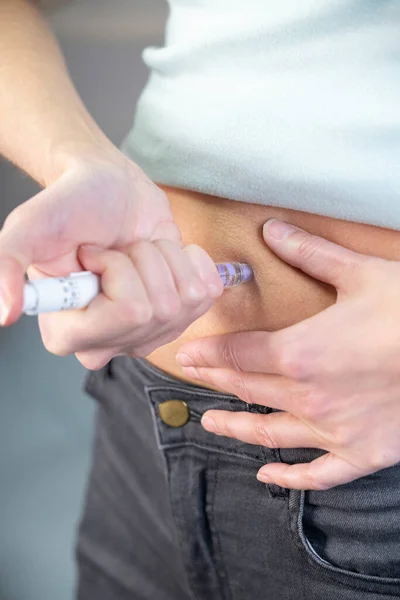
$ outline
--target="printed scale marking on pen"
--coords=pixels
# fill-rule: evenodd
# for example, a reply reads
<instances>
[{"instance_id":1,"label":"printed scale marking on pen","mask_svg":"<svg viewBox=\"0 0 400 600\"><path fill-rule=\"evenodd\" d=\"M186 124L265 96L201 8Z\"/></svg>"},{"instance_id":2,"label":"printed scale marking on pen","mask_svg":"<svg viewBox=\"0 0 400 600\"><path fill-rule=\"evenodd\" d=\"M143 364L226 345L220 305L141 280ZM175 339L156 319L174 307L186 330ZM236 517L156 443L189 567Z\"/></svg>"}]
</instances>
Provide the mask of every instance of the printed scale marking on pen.
<instances>
[{"instance_id":1,"label":"printed scale marking on pen","mask_svg":"<svg viewBox=\"0 0 400 600\"><path fill-rule=\"evenodd\" d=\"M48 278L33 280L24 285L24 299L23 312L28 315L36 315L47 312L56 312L64 310L79 309L86 307L101 291L99 277L91 272L84 272L72 273L68 276L64 277ZM253 270L249 264L237 262L229 263L216 263L224 288L231 288L250 281L253 277Z\"/></svg>"}]
</instances>

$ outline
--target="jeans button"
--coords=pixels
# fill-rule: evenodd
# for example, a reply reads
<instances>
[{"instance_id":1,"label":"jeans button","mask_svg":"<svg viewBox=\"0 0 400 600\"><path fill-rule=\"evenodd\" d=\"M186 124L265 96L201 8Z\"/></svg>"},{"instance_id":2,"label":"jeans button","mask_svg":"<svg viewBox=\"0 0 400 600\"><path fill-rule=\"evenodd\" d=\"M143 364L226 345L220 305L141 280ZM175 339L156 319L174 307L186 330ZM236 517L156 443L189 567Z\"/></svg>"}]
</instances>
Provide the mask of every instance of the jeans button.
<instances>
[{"instance_id":1,"label":"jeans button","mask_svg":"<svg viewBox=\"0 0 400 600\"><path fill-rule=\"evenodd\" d=\"M162 422L171 427L179 428L184 426L188 422L190 417L190 413L188 405L184 401L176 399L170 399L170 400L163 402L159 404L159 414Z\"/></svg>"}]
</instances>

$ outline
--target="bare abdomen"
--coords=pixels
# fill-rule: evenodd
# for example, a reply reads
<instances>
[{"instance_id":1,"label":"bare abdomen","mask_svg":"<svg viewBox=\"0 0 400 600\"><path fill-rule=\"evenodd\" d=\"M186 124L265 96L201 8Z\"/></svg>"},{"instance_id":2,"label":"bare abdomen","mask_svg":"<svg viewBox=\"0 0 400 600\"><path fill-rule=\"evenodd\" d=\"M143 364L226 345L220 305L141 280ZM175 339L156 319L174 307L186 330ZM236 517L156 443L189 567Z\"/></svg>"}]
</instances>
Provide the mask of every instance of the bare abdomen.
<instances>
[{"instance_id":1,"label":"bare abdomen","mask_svg":"<svg viewBox=\"0 0 400 600\"><path fill-rule=\"evenodd\" d=\"M192 339L209 335L248 330L263 330L272 331L288 326L312 316L335 302L336 292L333 288L308 276L285 263L269 250L262 237L262 227L265 221L272 217L282 219L355 251L390 259L400 260L400 232L361 224L348 222L297 211L238 202L182 190L176 190L161 186L168 195L176 221L181 230L185 244L195 243L206 249L215 262L230 261L246 262L252 265L255 276L253 282L225 291L209 311L194 323L176 340L156 350L147 357L150 362L165 371L179 378L184 379L175 358L179 348L183 343Z\"/></svg>"}]
</instances>

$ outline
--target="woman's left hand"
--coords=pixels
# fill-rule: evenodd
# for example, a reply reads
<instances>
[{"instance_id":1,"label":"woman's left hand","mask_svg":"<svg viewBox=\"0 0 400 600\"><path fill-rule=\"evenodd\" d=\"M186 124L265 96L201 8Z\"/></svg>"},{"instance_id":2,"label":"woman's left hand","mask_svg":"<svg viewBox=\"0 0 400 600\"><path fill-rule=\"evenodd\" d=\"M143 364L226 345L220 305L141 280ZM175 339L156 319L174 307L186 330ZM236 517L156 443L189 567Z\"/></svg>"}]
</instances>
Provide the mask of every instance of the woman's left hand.
<instances>
[{"instance_id":1,"label":"woman's left hand","mask_svg":"<svg viewBox=\"0 0 400 600\"><path fill-rule=\"evenodd\" d=\"M313 317L278 332L255 331L215 336L192 341L182 346L177 358L186 375L234 394L246 402L272 407L282 411L265 414L209 410L203 417L202 424L208 431L271 448L318 448L327 452L310 463L290 465L275 463L262 467L257 475L260 480L287 488L323 490L345 483L390 466L400 461L400 263L359 254L276 220L270 220L264 228L264 238L269 247L286 262L318 279L334 286L338 293L336 303Z\"/></svg>"}]
</instances>

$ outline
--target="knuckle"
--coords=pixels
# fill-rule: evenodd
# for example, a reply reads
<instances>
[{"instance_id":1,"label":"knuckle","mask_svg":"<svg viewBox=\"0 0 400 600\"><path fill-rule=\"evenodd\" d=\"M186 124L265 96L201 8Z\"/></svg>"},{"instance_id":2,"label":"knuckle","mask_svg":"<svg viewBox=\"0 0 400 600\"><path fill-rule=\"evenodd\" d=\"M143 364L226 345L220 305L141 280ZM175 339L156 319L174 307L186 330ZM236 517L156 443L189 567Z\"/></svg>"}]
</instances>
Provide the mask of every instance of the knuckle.
<instances>
[{"instance_id":1,"label":"knuckle","mask_svg":"<svg viewBox=\"0 0 400 600\"><path fill-rule=\"evenodd\" d=\"M321 237L305 235L301 240L297 248L297 254L300 263L306 263L310 265L319 261L320 256L324 254L324 247L327 241ZM329 257L329 273L330 281L334 284L338 284L343 278L345 274L348 278L350 266L353 264L358 266L355 253L354 257L349 251L344 254L341 251L338 255L334 254Z\"/></svg>"},{"instance_id":2,"label":"knuckle","mask_svg":"<svg viewBox=\"0 0 400 600\"><path fill-rule=\"evenodd\" d=\"M273 449L277 449L278 447L277 440L275 440L270 429L266 423L260 420L258 420L255 426L254 432L256 440L258 445L264 446Z\"/></svg>"},{"instance_id":3,"label":"knuckle","mask_svg":"<svg viewBox=\"0 0 400 600\"><path fill-rule=\"evenodd\" d=\"M62 341L54 336L53 336L48 333L44 334L42 332L42 338L43 344L47 351L57 356L64 357L69 355L73 353L73 351L70 342Z\"/></svg>"},{"instance_id":4,"label":"knuckle","mask_svg":"<svg viewBox=\"0 0 400 600\"><path fill-rule=\"evenodd\" d=\"M303 392L298 393L296 400L297 401L299 414L304 418L308 420L316 420L324 418L330 410L330 402L328 397L320 391L315 389L308 389Z\"/></svg>"},{"instance_id":5,"label":"knuckle","mask_svg":"<svg viewBox=\"0 0 400 600\"><path fill-rule=\"evenodd\" d=\"M179 297L176 295L169 295L160 298L154 308L154 314L156 318L162 321L168 321L175 318L179 315L181 308L181 303Z\"/></svg>"},{"instance_id":6,"label":"knuckle","mask_svg":"<svg viewBox=\"0 0 400 600\"><path fill-rule=\"evenodd\" d=\"M329 447L329 448L340 449L346 448L350 446L354 440L354 434L348 426L346 422L344 425L339 425L333 428L324 436Z\"/></svg>"},{"instance_id":7,"label":"knuckle","mask_svg":"<svg viewBox=\"0 0 400 600\"><path fill-rule=\"evenodd\" d=\"M197 305L203 301L207 297L207 292L205 287L200 280L192 281L192 284L184 287L181 292L181 298L182 302L186 305Z\"/></svg>"},{"instance_id":8,"label":"knuckle","mask_svg":"<svg viewBox=\"0 0 400 600\"><path fill-rule=\"evenodd\" d=\"M238 371L242 371L239 361L238 357L239 353L239 349L236 342L231 338L227 339L223 339L221 345L221 356L223 364L231 366L234 370Z\"/></svg>"},{"instance_id":9,"label":"knuckle","mask_svg":"<svg viewBox=\"0 0 400 600\"><path fill-rule=\"evenodd\" d=\"M319 253L320 250L324 243L323 239L317 236L312 236L303 234L299 234L301 238L297 247L297 253L300 259L305 260L303 261L308 262L313 259L314 256Z\"/></svg>"},{"instance_id":10,"label":"knuckle","mask_svg":"<svg viewBox=\"0 0 400 600\"><path fill-rule=\"evenodd\" d=\"M95 371L101 369L111 360L112 356L108 358L102 356L102 357L94 355L76 353L76 357L79 361L86 369Z\"/></svg>"},{"instance_id":11,"label":"knuckle","mask_svg":"<svg viewBox=\"0 0 400 600\"><path fill-rule=\"evenodd\" d=\"M148 252L152 243L145 239L137 239L134 244L129 251L129 257L135 267L140 266L141 262L146 261Z\"/></svg>"},{"instance_id":12,"label":"knuckle","mask_svg":"<svg viewBox=\"0 0 400 600\"><path fill-rule=\"evenodd\" d=\"M39 321L40 333L44 347L52 354L62 357L68 356L83 349L86 343L87 335L80 327L76 327L72 328L70 323L66 324L58 321L57 317L48 319L49 315L39 315Z\"/></svg>"},{"instance_id":13,"label":"knuckle","mask_svg":"<svg viewBox=\"0 0 400 600\"><path fill-rule=\"evenodd\" d=\"M153 314L152 308L150 304L142 303L132 303L125 306L123 313L126 320L132 325L139 326L148 324L152 318Z\"/></svg>"},{"instance_id":14,"label":"knuckle","mask_svg":"<svg viewBox=\"0 0 400 600\"><path fill-rule=\"evenodd\" d=\"M233 374L230 379L231 385L232 383L233 392L235 395L248 404L252 404L254 402L252 394L243 376L235 374Z\"/></svg>"},{"instance_id":15,"label":"knuckle","mask_svg":"<svg viewBox=\"0 0 400 600\"><path fill-rule=\"evenodd\" d=\"M196 346L192 349L190 349L190 355L193 359L194 363L203 366L212 366L212 365L208 356L207 352L201 344L198 345L200 346Z\"/></svg>"},{"instance_id":16,"label":"knuckle","mask_svg":"<svg viewBox=\"0 0 400 600\"><path fill-rule=\"evenodd\" d=\"M311 468L307 471L305 479L307 483L307 489L312 490L321 491L329 489L330 485L325 482L322 481L314 472L312 468Z\"/></svg>"},{"instance_id":17,"label":"knuckle","mask_svg":"<svg viewBox=\"0 0 400 600\"><path fill-rule=\"evenodd\" d=\"M220 418L214 419L216 426L216 430L215 432L219 434L224 436L233 438L237 437L236 429L234 424L235 420L230 418L230 415L226 418Z\"/></svg>"},{"instance_id":18,"label":"knuckle","mask_svg":"<svg viewBox=\"0 0 400 600\"><path fill-rule=\"evenodd\" d=\"M277 365L280 373L289 378L301 381L306 379L312 374L310 362L308 359L306 352L299 349L293 344L289 344L282 347L278 352L276 358Z\"/></svg>"}]
</instances>

